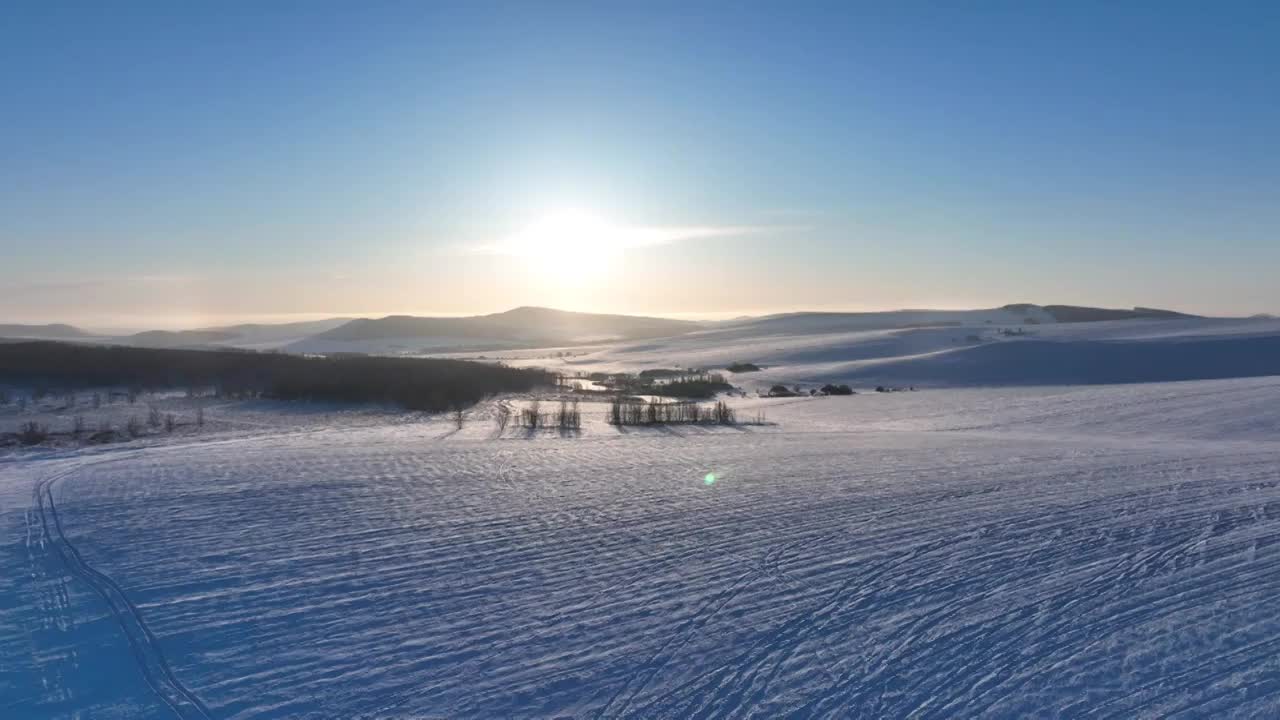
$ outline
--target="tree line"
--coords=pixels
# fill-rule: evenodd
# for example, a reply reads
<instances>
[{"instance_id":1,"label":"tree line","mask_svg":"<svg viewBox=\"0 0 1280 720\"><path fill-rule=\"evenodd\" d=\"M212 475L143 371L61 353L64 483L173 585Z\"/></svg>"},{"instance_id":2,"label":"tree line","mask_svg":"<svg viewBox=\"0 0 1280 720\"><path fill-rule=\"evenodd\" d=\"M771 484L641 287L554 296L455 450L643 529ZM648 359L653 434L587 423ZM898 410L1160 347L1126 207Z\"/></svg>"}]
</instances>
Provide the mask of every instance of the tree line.
<instances>
[{"instance_id":1,"label":"tree line","mask_svg":"<svg viewBox=\"0 0 1280 720\"><path fill-rule=\"evenodd\" d=\"M117 387L148 390L202 387L216 389L222 396L257 396L287 400L394 403L411 410L438 411L470 405L491 394L526 391L555 382L555 375L538 369L523 369L459 360L375 357L311 357L268 352L153 349L36 341L0 343L0 383L63 388Z\"/></svg>"}]
</instances>

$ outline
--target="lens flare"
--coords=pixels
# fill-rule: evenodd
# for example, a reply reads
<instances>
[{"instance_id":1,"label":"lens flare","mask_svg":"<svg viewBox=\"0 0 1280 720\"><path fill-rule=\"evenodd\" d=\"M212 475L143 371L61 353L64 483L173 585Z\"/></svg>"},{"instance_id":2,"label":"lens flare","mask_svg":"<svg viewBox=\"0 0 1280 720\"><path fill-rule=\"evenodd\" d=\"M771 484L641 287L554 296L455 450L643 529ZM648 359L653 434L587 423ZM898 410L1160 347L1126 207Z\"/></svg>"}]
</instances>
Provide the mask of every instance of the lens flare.
<instances>
[{"instance_id":1,"label":"lens flare","mask_svg":"<svg viewBox=\"0 0 1280 720\"><path fill-rule=\"evenodd\" d=\"M717 481L716 475L712 472L710 472L705 475L704 480L704 484L708 486L712 485Z\"/></svg>"}]
</instances>

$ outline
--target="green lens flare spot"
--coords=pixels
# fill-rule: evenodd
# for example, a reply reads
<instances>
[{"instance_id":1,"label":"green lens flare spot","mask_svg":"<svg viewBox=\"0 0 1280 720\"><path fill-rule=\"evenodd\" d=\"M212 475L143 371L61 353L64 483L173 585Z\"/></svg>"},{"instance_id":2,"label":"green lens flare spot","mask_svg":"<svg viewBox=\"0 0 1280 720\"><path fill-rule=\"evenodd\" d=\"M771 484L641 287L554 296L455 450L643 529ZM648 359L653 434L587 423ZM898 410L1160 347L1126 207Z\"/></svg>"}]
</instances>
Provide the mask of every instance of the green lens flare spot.
<instances>
[{"instance_id":1,"label":"green lens flare spot","mask_svg":"<svg viewBox=\"0 0 1280 720\"><path fill-rule=\"evenodd\" d=\"M709 486L714 484L716 481L716 475L713 473L707 473L704 478L704 484Z\"/></svg>"}]
</instances>

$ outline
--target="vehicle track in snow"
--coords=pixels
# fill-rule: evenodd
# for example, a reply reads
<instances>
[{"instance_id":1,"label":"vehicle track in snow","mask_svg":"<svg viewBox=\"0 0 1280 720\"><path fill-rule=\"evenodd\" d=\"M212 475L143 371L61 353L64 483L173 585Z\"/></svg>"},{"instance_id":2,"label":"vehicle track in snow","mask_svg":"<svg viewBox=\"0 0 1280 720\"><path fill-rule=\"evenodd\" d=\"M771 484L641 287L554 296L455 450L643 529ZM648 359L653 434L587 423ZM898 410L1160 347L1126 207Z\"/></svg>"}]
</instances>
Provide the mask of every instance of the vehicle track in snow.
<instances>
[{"instance_id":1,"label":"vehicle track in snow","mask_svg":"<svg viewBox=\"0 0 1280 720\"><path fill-rule=\"evenodd\" d=\"M52 492L54 484L81 470L84 466L75 466L38 481L33 490L33 508L38 517L40 536L39 544L50 549L66 570L86 583L103 601L122 631L145 682L162 702L180 719L199 718L212 720L208 707L176 677L164 656L159 640L147 625L141 613L121 587L110 577L91 566L66 536Z\"/></svg>"}]
</instances>

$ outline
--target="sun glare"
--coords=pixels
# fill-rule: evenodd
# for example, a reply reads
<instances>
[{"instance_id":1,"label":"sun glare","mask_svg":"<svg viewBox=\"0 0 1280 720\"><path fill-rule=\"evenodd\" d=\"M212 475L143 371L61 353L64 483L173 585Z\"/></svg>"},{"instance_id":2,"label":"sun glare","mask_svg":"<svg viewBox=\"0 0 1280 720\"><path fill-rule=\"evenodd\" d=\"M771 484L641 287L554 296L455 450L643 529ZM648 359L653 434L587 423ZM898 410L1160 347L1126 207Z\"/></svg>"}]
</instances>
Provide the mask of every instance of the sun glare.
<instances>
[{"instance_id":1,"label":"sun glare","mask_svg":"<svg viewBox=\"0 0 1280 720\"><path fill-rule=\"evenodd\" d=\"M501 243L501 253L520 258L527 269L541 279L560 288L580 288L604 281L608 272L620 257L628 241L625 230L592 213L579 210L557 210L543 215Z\"/></svg>"},{"instance_id":2,"label":"sun glare","mask_svg":"<svg viewBox=\"0 0 1280 720\"><path fill-rule=\"evenodd\" d=\"M615 227L593 214L576 210L555 211L543 216L526 227L511 238L509 243L513 254L532 256L543 256L550 254L599 253L597 252L617 250L619 233Z\"/></svg>"}]
</instances>

